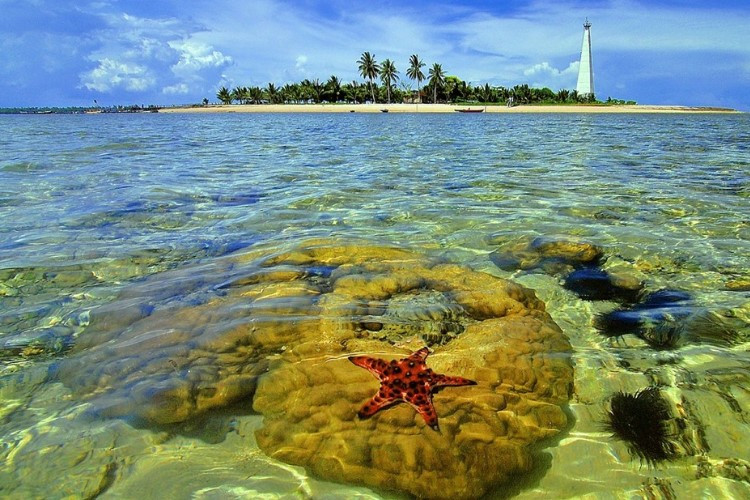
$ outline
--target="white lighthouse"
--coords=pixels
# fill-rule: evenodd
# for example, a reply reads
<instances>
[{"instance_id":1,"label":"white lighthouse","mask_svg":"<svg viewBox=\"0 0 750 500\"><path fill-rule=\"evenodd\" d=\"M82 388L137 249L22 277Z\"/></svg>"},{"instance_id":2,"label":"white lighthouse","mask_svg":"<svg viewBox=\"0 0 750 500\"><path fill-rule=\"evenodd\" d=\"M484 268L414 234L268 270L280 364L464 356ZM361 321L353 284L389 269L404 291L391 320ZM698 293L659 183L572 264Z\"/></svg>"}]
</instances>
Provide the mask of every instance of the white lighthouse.
<instances>
[{"instance_id":1,"label":"white lighthouse","mask_svg":"<svg viewBox=\"0 0 750 500\"><path fill-rule=\"evenodd\" d=\"M591 23L586 19L584 25L584 30L579 69L578 78L576 88L578 95L581 97L594 95L594 85L593 70L591 50L591 40L590 33Z\"/></svg>"}]
</instances>

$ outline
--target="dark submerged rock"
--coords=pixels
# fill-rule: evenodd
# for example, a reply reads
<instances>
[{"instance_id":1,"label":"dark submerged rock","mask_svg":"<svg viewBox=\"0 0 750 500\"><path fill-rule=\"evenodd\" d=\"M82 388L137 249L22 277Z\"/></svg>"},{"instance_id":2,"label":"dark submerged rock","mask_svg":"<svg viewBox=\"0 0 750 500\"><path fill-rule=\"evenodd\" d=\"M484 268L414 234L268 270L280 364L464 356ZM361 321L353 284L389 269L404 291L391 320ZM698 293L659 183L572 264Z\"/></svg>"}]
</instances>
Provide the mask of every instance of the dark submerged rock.
<instances>
[{"instance_id":1,"label":"dark submerged rock","mask_svg":"<svg viewBox=\"0 0 750 500\"><path fill-rule=\"evenodd\" d=\"M610 300L629 303L636 300L640 289L623 286L617 283L614 277L607 272L597 267L587 267L573 271L567 276L564 282L564 287L573 292L583 299L588 300Z\"/></svg>"},{"instance_id":2,"label":"dark submerged rock","mask_svg":"<svg viewBox=\"0 0 750 500\"><path fill-rule=\"evenodd\" d=\"M681 302L691 301L692 297L687 292L675 290L665 289L653 292L646 295L640 303L640 308L665 307L669 307L672 305L678 306Z\"/></svg>"},{"instance_id":3,"label":"dark submerged rock","mask_svg":"<svg viewBox=\"0 0 750 500\"><path fill-rule=\"evenodd\" d=\"M72 346L73 330L67 327L61 326L52 327L26 331L16 335L10 335L0 340L0 359L12 358L19 357L23 358L36 357L48 357L57 355L66 351Z\"/></svg>"},{"instance_id":4,"label":"dark submerged rock","mask_svg":"<svg viewBox=\"0 0 750 500\"><path fill-rule=\"evenodd\" d=\"M727 346L743 341L744 336L733 328L732 323L718 313L697 306L687 292L666 289L649 293L638 303L629 307L618 309L595 317L595 325L603 335L612 337L627 334L634 334L646 341L651 347L658 349L673 349L689 343L706 343Z\"/></svg>"},{"instance_id":5,"label":"dark submerged rock","mask_svg":"<svg viewBox=\"0 0 750 500\"><path fill-rule=\"evenodd\" d=\"M677 346L683 336L683 320L694 312L690 295L682 291L670 290L660 290L646 295L641 302L630 307L617 309L608 313L600 315L595 319L595 325L605 336L619 336L625 334L635 334L656 348L673 348Z\"/></svg>"}]
</instances>

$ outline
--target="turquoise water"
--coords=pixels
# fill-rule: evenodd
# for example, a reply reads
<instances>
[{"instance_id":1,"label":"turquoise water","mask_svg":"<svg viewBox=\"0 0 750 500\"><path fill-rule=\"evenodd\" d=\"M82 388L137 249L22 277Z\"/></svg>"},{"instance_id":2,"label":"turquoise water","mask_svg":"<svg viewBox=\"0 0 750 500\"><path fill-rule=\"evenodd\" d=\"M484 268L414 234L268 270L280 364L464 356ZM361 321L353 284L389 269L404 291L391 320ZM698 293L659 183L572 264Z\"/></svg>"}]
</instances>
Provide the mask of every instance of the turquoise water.
<instances>
[{"instance_id":1,"label":"turquoise water","mask_svg":"<svg viewBox=\"0 0 750 500\"><path fill-rule=\"evenodd\" d=\"M120 498L151 490L154 476L176 496L329 495L389 496L394 493L323 481L300 468L266 458L251 439L262 418L247 408L214 409L201 424L175 429L99 417L92 421L79 415L88 403L50 373L91 335L90 310L109 305L127 328L128 298L137 295L157 311L206 303L220 296L221 284L235 277L228 259L259 249L269 253L286 251L312 238L398 247L513 280L536 291L574 347L575 381L569 408L572 424L547 451L546 467L513 492L521 496L629 495L671 491L677 495L749 496L750 376L750 120L746 115L553 115L418 115L370 114L0 116L0 380L2 455L0 493L18 497L104 494ZM617 309L615 302L584 300L563 287L564 274L537 269L499 268L490 257L491 252L509 252L539 237L590 242L604 250L603 268L643 283L644 293L667 288L690 294L688 329L704 331L719 323L725 343L689 341L673 349L654 348L635 335L605 337L594 328L595 315ZM679 457L646 467L603 428L607 399L618 391L635 391L658 384L685 421ZM160 281L179 285L155 289ZM184 276L200 277L185 286Z\"/></svg>"}]
</instances>

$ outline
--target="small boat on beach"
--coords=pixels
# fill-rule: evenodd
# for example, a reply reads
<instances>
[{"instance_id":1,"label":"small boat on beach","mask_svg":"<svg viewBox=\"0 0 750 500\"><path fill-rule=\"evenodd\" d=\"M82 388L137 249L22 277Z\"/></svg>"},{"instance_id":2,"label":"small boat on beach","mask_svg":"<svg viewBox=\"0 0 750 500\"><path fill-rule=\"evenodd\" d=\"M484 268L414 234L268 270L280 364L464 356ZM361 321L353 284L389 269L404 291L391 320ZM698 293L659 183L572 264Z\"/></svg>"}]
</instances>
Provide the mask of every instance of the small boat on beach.
<instances>
[{"instance_id":1,"label":"small boat on beach","mask_svg":"<svg viewBox=\"0 0 750 500\"><path fill-rule=\"evenodd\" d=\"M463 109L456 109L455 111L462 113L480 113L484 111L484 109L478 109L467 108Z\"/></svg>"},{"instance_id":2,"label":"small boat on beach","mask_svg":"<svg viewBox=\"0 0 750 500\"><path fill-rule=\"evenodd\" d=\"M390 111L387 109L381 109L380 111L383 113L387 113Z\"/></svg>"}]
</instances>

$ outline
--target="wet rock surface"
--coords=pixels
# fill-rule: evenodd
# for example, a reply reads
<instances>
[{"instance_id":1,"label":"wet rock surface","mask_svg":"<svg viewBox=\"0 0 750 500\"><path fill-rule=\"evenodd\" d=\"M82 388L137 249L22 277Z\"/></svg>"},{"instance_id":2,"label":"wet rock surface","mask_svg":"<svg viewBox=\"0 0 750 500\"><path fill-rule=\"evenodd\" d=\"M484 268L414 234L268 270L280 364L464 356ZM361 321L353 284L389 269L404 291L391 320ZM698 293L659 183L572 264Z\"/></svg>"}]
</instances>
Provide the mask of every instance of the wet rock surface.
<instances>
[{"instance_id":1,"label":"wet rock surface","mask_svg":"<svg viewBox=\"0 0 750 500\"><path fill-rule=\"evenodd\" d=\"M538 237L533 239L525 238L504 244L489 255L490 260L500 268L506 271L531 271L540 270L547 274L564 276L563 286L585 300L604 300L631 303L636 300L643 287L643 283L628 273L607 271L601 267L605 261L604 249L594 244L565 237Z\"/></svg>"},{"instance_id":2,"label":"wet rock surface","mask_svg":"<svg viewBox=\"0 0 750 500\"><path fill-rule=\"evenodd\" d=\"M598 264L604 255L603 250L599 247L591 243L564 238L544 237L537 237L530 240L524 239L504 245L490 254L490 260L503 270L511 271L519 269L524 270L540 269L550 274L565 273L584 266L592 266Z\"/></svg>"},{"instance_id":3,"label":"wet rock surface","mask_svg":"<svg viewBox=\"0 0 750 500\"><path fill-rule=\"evenodd\" d=\"M564 285L565 288L574 292L581 298L587 300L607 300L630 303L636 300L641 288L641 283L629 283L623 280L620 280L606 271L595 267L586 267L572 272L565 278Z\"/></svg>"},{"instance_id":4,"label":"wet rock surface","mask_svg":"<svg viewBox=\"0 0 750 500\"><path fill-rule=\"evenodd\" d=\"M509 281L396 248L314 241L284 253L250 252L218 260L201 268L165 273L123 292L127 321L116 318L116 308L91 311L91 325L81 334L71 355L60 361L55 374L99 415L133 417L157 424L179 422L240 400L249 402L265 419L256 436L260 448L271 457L307 468L322 478L408 492L418 496L477 497L532 466L537 444L558 434L568 423L563 409L569 398L573 374L569 343L532 291ZM477 380L478 386L452 388L435 395L434 400L441 432L432 431L409 405L400 404L361 421L356 412L377 389L378 381L346 359L353 354L397 359L427 344L435 349L427 364L436 371ZM179 301L169 299L167 292L184 297Z\"/></svg>"},{"instance_id":5,"label":"wet rock surface","mask_svg":"<svg viewBox=\"0 0 750 500\"><path fill-rule=\"evenodd\" d=\"M638 303L602 314L595 318L595 325L604 335L615 336L634 334L648 343L651 347L659 349L672 349L694 343L704 343L722 346L729 346L742 341L744 337L741 332L735 329L730 318L725 318L721 311L710 311L697 305L690 294L683 291L663 289L646 294Z\"/></svg>"}]
</instances>

